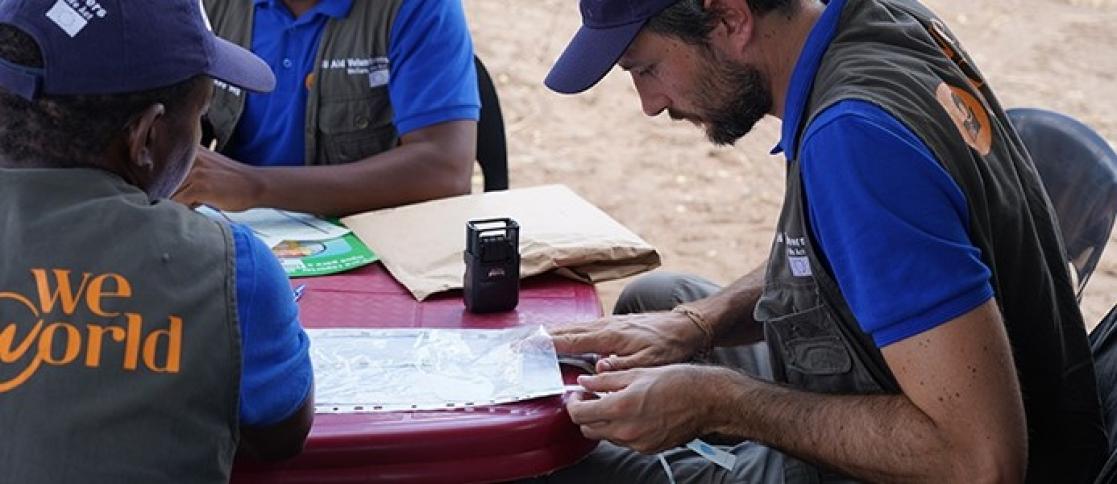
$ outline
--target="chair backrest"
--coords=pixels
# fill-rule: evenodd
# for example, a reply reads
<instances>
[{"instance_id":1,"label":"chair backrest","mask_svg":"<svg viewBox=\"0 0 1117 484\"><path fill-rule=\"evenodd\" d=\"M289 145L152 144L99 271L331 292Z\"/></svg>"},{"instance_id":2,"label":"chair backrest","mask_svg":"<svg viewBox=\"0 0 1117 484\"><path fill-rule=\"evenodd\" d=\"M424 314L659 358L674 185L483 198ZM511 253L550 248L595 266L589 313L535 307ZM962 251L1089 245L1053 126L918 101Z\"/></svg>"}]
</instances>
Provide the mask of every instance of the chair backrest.
<instances>
[{"instance_id":1,"label":"chair backrest","mask_svg":"<svg viewBox=\"0 0 1117 484\"><path fill-rule=\"evenodd\" d=\"M477 151L476 158L481 168L484 182L484 191L506 190L509 185L508 177L506 137L502 112L494 83L489 73L479 58L475 56L475 61L481 105L481 110L477 133Z\"/></svg>"},{"instance_id":2,"label":"chair backrest","mask_svg":"<svg viewBox=\"0 0 1117 484\"><path fill-rule=\"evenodd\" d=\"M1103 417L1110 444L1110 456L1095 483L1100 484L1111 484L1117 481L1117 305L1103 319L1089 336L1090 344L1094 362L1098 393L1101 401Z\"/></svg>"},{"instance_id":3,"label":"chair backrest","mask_svg":"<svg viewBox=\"0 0 1117 484\"><path fill-rule=\"evenodd\" d=\"M1062 114L1038 109L1011 109L1006 113L1026 147L1054 206L1067 253L1068 262L1073 265L1077 277L1079 298L1106 245L1117 214L1117 154L1103 138L1083 123Z\"/></svg>"}]
</instances>

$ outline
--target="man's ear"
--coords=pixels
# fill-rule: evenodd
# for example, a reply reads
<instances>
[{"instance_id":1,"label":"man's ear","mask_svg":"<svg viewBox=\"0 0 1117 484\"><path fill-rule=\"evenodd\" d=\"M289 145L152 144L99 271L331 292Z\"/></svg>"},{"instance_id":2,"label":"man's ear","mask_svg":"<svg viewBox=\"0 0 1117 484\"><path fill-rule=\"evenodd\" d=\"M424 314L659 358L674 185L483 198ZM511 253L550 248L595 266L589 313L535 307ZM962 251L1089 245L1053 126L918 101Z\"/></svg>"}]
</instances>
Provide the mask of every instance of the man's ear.
<instances>
[{"instance_id":1,"label":"man's ear","mask_svg":"<svg viewBox=\"0 0 1117 484\"><path fill-rule=\"evenodd\" d=\"M157 103L149 106L128 125L127 131L128 153L129 157L128 161L130 166L144 172L150 172L154 165L154 158L152 154L152 148L155 141L155 134L154 127L157 122L165 113L165 108L163 104Z\"/></svg>"},{"instance_id":2,"label":"man's ear","mask_svg":"<svg viewBox=\"0 0 1117 484\"><path fill-rule=\"evenodd\" d=\"M756 27L755 23L756 18L747 0L704 0L705 9L716 18L716 25L710 36L711 43L729 51L740 54L752 42Z\"/></svg>"}]
</instances>

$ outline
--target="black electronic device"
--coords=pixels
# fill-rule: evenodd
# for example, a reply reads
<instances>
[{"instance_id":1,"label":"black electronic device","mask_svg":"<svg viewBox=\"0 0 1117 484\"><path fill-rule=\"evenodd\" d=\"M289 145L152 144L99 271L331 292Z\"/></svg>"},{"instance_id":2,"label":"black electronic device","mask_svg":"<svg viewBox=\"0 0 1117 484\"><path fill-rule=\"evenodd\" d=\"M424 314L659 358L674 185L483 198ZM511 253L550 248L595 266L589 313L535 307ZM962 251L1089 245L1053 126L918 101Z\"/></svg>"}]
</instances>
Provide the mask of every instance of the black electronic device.
<instances>
[{"instance_id":1,"label":"black electronic device","mask_svg":"<svg viewBox=\"0 0 1117 484\"><path fill-rule=\"evenodd\" d=\"M468 311L475 313L487 313L509 311L517 307L519 296L520 260L519 247L519 225L510 218L489 219L468 221L466 225L467 238L464 259L466 267L463 283L464 302Z\"/></svg>"}]
</instances>

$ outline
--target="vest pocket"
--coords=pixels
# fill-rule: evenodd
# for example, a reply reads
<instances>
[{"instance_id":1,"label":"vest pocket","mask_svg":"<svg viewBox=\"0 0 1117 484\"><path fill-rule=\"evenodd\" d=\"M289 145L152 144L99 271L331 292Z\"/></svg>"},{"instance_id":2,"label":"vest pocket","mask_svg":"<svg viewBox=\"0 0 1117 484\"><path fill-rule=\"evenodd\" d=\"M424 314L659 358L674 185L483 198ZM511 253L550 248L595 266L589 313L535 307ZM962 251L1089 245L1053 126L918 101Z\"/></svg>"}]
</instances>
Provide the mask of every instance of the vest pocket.
<instances>
[{"instance_id":1,"label":"vest pocket","mask_svg":"<svg viewBox=\"0 0 1117 484\"><path fill-rule=\"evenodd\" d=\"M822 305L813 308L769 321L768 325L778 340L778 344L788 370L807 375L829 375L845 373L852 369L852 359L834 325L832 319ZM774 342L769 340L770 345Z\"/></svg>"},{"instance_id":2,"label":"vest pocket","mask_svg":"<svg viewBox=\"0 0 1117 484\"><path fill-rule=\"evenodd\" d=\"M392 112L388 100L387 87L374 89L366 96L354 99L336 99L324 98L320 101L318 125L319 135L317 146L317 164L341 164L356 161L394 148L399 143L395 127L392 123Z\"/></svg>"},{"instance_id":3,"label":"vest pocket","mask_svg":"<svg viewBox=\"0 0 1117 484\"><path fill-rule=\"evenodd\" d=\"M884 392L865 366L852 351L851 344L844 336L834 315L822 304L810 309L766 321L765 333L769 346L775 379L806 391L831 394L874 394Z\"/></svg>"}]
</instances>

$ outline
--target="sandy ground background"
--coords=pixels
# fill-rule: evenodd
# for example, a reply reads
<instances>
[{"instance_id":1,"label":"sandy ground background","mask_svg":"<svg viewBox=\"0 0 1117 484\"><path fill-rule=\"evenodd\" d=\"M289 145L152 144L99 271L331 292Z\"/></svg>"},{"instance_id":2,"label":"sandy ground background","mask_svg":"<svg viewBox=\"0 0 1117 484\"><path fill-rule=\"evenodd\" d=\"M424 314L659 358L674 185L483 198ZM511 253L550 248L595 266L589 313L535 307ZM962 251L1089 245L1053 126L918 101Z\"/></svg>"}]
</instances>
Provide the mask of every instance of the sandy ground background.
<instances>
[{"instance_id":1,"label":"sandy ground background","mask_svg":"<svg viewBox=\"0 0 1117 484\"><path fill-rule=\"evenodd\" d=\"M767 254L782 199L783 159L767 154L779 137L779 121L767 119L734 148L714 148L693 125L644 116L627 74L616 69L590 93L573 97L554 94L542 86L542 79L580 22L576 0L464 0L477 51L494 76L501 99L509 136L510 177L513 188L550 183L566 184L656 246L663 255L663 269L694 272L724 284L762 263ZM927 4L951 26L1007 107L1042 107L1066 113L1087 123L1113 144L1117 138L1117 0L926 0ZM1117 300L1117 237L1113 236L1083 300L1084 318L1092 327ZM609 311L626 280L600 285L602 297Z\"/></svg>"}]
</instances>

